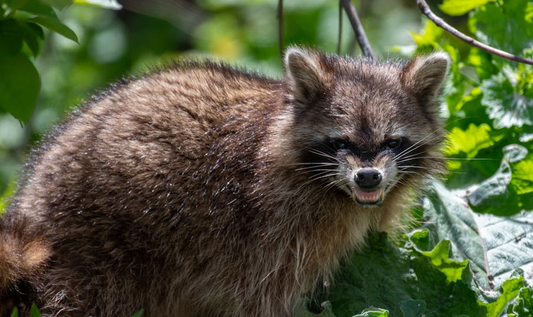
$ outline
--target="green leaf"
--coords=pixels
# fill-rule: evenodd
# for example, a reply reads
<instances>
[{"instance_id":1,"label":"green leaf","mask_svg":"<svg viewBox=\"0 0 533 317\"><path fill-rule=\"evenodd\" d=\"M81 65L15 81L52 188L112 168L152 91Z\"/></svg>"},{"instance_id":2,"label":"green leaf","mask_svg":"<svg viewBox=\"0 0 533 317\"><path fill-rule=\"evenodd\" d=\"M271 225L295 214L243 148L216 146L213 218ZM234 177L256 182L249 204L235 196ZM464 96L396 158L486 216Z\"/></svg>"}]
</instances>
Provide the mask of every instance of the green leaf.
<instances>
[{"instance_id":1,"label":"green leaf","mask_svg":"<svg viewBox=\"0 0 533 317\"><path fill-rule=\"evenodd\" d=\"M12 19L8 19L6 20L0 20L0 51L8 54L12 56L16 55L21 51L23 42L22 40L25 34L25 31L18 22Z\"/></svg>"},{"instance_id":2,"label":"green leaf","mask_svg":"<svg viewBox=\"0 0 533 317\"><path fill-rule=\"evenodd\" d=\"M38 0L30 0L26 2L24 6L20 8L21 11L25 11L39 16L45 16L50 17L57 18L57 16L55 12L51 6L49 5L44 4L42 1Z\"/></svg>"},{"instance_id":3,"label":"green leaf","mask_svg":"<svg viewBox=\"0 0 533 317\"><path fill-rule=\"evenodd\" d=\"M76 4L88 5L102 8L118 10L122 9L122 5L120 4L115 0L74 0L73 2Z\"/></svg>"},{"instance_id":4,"label":"green leaf","mask_svg":"<svg viewBox=\"0 0 533 317\"><path fill-rule=\"evenodd\" d=\"M40 41L44 39L44 33L42 27L34 23L26 21L20 21L21 25L26 31L24 37L24 41L27 45L35 58L38 55L40 50Z\"/></svg>"},{"instance_id":5,"label":"green leaf","mask_svg":"<svg viewBox=\"0 0 533 317\"><path fill-rule=\"evenodd\" d=\"M340 272L335 278L335 283L329 299L332 303L335 314L339 317L346 316L351 316L369 307L378 307L389 310L393 317L401 314L399 306L400 302L410 300L418 293L418 288L416 275L410 268L410 255L412 251L396 247L388 241L386 233L372 233L368 238L368 245L360 252L354 253L347 261L343 262Z\"/></svg>"},{"instance_id":6,"label":"green leaf","mask_svg":"<svg viewBox=\"0 0 533 317\"><path fill-rule=\"evenodd\" d=\"M502 216L509 216L521 212L526 204L531 198L525 194L530 193L533 185L530 180L531 171L527 169L531 161L527 160L523 163L519 163L524 160L528 152L526 148L518 145L509 145L504 148L504 157L499 168L494 175L480 184L472 191L467 194L466 198L474 210L478 212L489 213ZM514 179L513 168L517 171L516 179Z\"/></svg>"},{"instance_id":7,"label":"green leaf","mask_svg":"<svg viewBox=\"0 0 533 317\"><path fill-rule=\"evenodd\" d=\"M494 0L444 0L444 2L439 6L440 10L447 14L452 16L456 16L463 15L476 8L485 5L486 3L496 1Z\"/></svg>"},{"instance_id":8,"label":"green leaf","mask_svg":"<svg viewBox=\"0 0 533 317\"><path fill-rule=\"evenodd\" d=\"M328 302L323 308L322 312L318 313L318 314L310 312L310 311L304 308L301 309L296 312L295 317L335 317L335 316L332 309L332 305Z\"/></svg>"},{"instance_id":9,"label":"green leaf","mask_svg":"<svg viewBox=\"0 0 533 317\"><path fill-rule=\"evenodd\" d=\"M4 2L7 2L7 6L12 10L18 10L24 6L29 0L9 0Z\"/></svg>"},{"instance_id":10,"label":"green leaf","mask_svg":"<svg viewBox=\"0 0 533 317\"><path fill-rule=\"evenodd\" d=\"M36 308L35 304L32 304L30 311L30 316L33 317L41 317L41 314L37 307Z\"/></svg>"},{"instance_id":11,"label":"green leaf","mask_svg":"<svg viewBox=\"0 0 533 317\"><path fill-rule=\"evenodd\" d=\"M27 56L20 53L15 56L11 56L0 53L0 80L0 107L11 114L18 119L24 122L28 121L35 107L41 84L39 75L35 67Z\"/></svg>"},{"instance_id":12,"label":"green leaf","mask_svg":"<svg viewBox=\"0 0 533 317\"><path fill-rule=\"evenodd\" d=\"M339 274L335 277L329 298L332 303L334 311L337 317L349 317L369 307L378 307L387 311L392 316L401 316L407 311L415 313L422 313L434 317L447 317L465 314L471 317L485 317L486 309L478 304L475 292L469 288L471 276L465 281L447 282L447 276L434 266L428 256L415 252L411 241L404 241L404 246L398 247L387 240L387 235L383 233L372 233L368 238L368 245L360 252L354 253L347 261L343 262ZM428 233L414 234L422 245L429 246L428 237ZM470 275L469 271L465 270L463 278ZM440 256L442 251L434 251Z\"/></svg>"},{"instance_id":13,"label":"green leaf","mask_svg":"<svg viewBox=\"0 0 533 317\"><path fill-rule=\"evenodd\" d=\"M424 199L425 221L434 242L445 239L451 240L453 258L459 261L469 260L470 268L475 275L480 295L489 294L489 290L500 287L505 280L509 278L516 268L521 268L527 272L533 271L533 227L531 223L532 213L517 214L511 217L500 217L489 214L476 214L466 205L465 201L436 182L431 187L428 197ZM420 240L425 237L420 234L416 239ZM419 247L419 243L411 237L412 241ZM494 300L498 294L490 295ZM527 278L533 279L533 276Z\"/></svg>"},{"instance_id":14,"label":"green leaf","mask_svg":"<svg viewBox=\"0 0 533 317\"><path fill-rule=\"evenodd\" d=\"M533 285L528 287L524 287L519 290L518 298L516 298L516 303L510 304L507 310L508 317L523 317L530 316L533 312Z\"/></svg>"},{"instance_id":15,"label":"green leaf","mask_svg":"<svg viewBox=\"0 0 533 317\"><path fill-rule=\"evenodd\" d=\"M64 24L58 19L54 17L39 16L27 20L41 25L53 31L58 33L71 40L78 43L78 39L76 35L69 27Z\"/></svg>"},{"instance_id":16,"label":"green leaf","mask_svg":"<svg viewBox=\"0 0 533 317\"><path fill-rule=\"evenodd\" d=\"M18 311L19 310L15 307L12 312L10 316L11 317L17 317L19 316Z\"/></svg>"},{"instance_id":17,"label":"green leaf","mask_svg":"<svg viewBox=\"0 0 533 317\"><path fill-rule=\"evenodd\" d=\"M450 249L450 240L442 240L433 250L428 252L423 251L416 249L419 253L429 258L433 266L446 275L446 283L456 282L461 279L464 271L468 265L468 261L466 260L461 262L450 260L448 256Z\"/></svg>"},{"instance_id":18,"label":"green leaf","mask_svg":"<svg viewBox=\"0 0 533 317\"><path fill-rule=\"evenodd\" d=\"M488 313L486 317L496 317L500 316L509 302L515 298L516 298L519 293L520 289L524 286L524 278L512 278L507 280L503 283L503 287L502 294L496 301L488 304L484 304L487 308Z\"/></svg>"},{"instance_id":19,"label":"green leaf","mask_svg":"<svg viewBox=\"0 0 533 317\"><path fill-rule=\"evenodd\" d=\"M521 55L523 50L533 46L533 22L528 16L528 11L525 9L530 7L530 1L526 0L510 0L506 1L500 1L498 3L489 3L475 11L470 20L470 26L480 41L494 47L514 54Z\"/></svg>"},{"instance_id":20,"label":"green leaf","mask_svg":"<svg viewBox=\"0 0 533 317\"><path fill-rule=\"evenodd\" d=\"M423 314L426 309L427 305L424 301L418 300L409 300L407 301L401 302L400 307L401 310L404 316L405 317L422 317L425 315Z\"/></svg>"},{"instance_id":21,"label":"green leaf","mask_svg":"<svg viewBox=\"0 0 533 317\"><path fill-rule=\"evenodd\" d=\"M492 137L490 134L491 129L489 125L485 124L478 125L470 124L466 131L456 127L453 128L448 135L448 145L445 150L447 155L455 155L462 152L465 153L467 158L475 158L480 150L486 148L491 147L497 139Z\"/></svg>"},{"instance_id":22,"label":"green leaf","mask_svg":"<svg viewBox=\"0 0 533 317\"><path fill-rule=\"evenodd\" d=\"M133 317L141 317L143 315L144 311L143 309L142 309L138 311L133 315L131 316Z\"/></svg>"},{"instance_id":23,"label":"green leaf","mask_svg":"<svg viewBox=\"0 0 533 317\"><path fill-rule=\"evenodd\" d=\"M17 181L13 180L8 185L6 189L0 196L0 215L5 212L9 203L9 201L15 190L16 186L16 182Z\"/></svg>"},{"instance_id":24,"label":"green leaf","mask_svg":"<svg viewBox=\"0 0 533 317\"><path fill-rule=\"evenodd\" d=\"M430 20L426 20L426 24L422 33L418 33L411 31L410 32L411 35L416 44L420 47L424 47L437 48L438 44L437 43L444 31L436 25Z\"/></svg>"},{"instance_id":25,"label":"green leaf","mask_svg":"<svg viewBox=\"0 0 533 317\"><path fill-rule=\"evenodd\" d=\"M517 127L521 127L524 125L533 125L533 95L523 95L519 89L516 79L516 72L507 68L503 71L482 82L481 89L483 93L482 99L482 103L486 108L487 113L492 120L493 118L494 127L498 129L502 128Z\"/></svg>"},{"instance_id":26,"label":"green leaf","mask_svg":"<svg viewBox=\"0 0 533 317\"><path fill-rule=\"evenodd\" d=\"M526 158L511 166L512 171L512 175L511 186L513 186L514 190L518 195L529 194L533 193L533 154L529 154Z\"/></svg>"}]
</instances>

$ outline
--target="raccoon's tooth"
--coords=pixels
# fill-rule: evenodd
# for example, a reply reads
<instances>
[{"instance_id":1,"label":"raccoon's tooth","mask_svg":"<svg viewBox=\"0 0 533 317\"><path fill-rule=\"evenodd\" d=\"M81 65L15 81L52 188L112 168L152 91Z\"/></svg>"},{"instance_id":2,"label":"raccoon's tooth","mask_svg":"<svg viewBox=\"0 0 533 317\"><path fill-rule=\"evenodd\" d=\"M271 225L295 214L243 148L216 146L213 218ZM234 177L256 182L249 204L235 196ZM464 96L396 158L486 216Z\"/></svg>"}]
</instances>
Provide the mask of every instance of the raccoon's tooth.
<instances>
[{"instance_id":1,"label":"raccoon's tooth","mask_svg":"<svg viewBox=\"0 0 533 317\"><path fill-rule=\"evenodd\" d=\"M366 192L357 190L355 191L355 195L358 200L362 202L375 202L381 199L383 194L383 189L379 189L379 190L372 192Z\"/></svg>"}]
</instances>

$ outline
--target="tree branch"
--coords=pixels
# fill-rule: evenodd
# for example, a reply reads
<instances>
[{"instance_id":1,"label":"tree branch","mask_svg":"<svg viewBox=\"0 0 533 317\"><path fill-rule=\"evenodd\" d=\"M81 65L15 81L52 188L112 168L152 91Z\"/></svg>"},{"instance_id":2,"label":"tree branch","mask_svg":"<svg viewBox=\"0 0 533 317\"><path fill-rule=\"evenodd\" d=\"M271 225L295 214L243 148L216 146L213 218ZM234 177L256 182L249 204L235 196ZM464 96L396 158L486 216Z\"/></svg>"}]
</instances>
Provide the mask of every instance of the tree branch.
<instances>
[{"instance_id":1,"label":"tree branch","mask_svg":"<svg viewBox=\"0 0 533 317\"><path fill-rule=\"evenodd\" d=\"M279 53L281 58L283 59L284 50L283 43L283 0L278 0L277 14L278 24L278 37Z\"/></svg>"},{"instance_id":2,"label":"tree branch","mask_svg":"<svg viewBox=\"0 0 533 317\"><path fill-rule=\"evenodd\" d=\"M477 41L474 39L462 33L448 24L443 20L434 14L424 0L417 0L417 4L420 11L438 26L458 38L472 46L474 46L495 55L511 60L527 64L533 65L533 60L526 58L514 55L509 53L492 47Z\"/></svg>"},{"instance_id":3,"label":"tree branch","mask_svg":"<svg viewBox=\"0 0 533 317\"><path fill-rule=\"evenodd\" d=\"M354 30L358 44L360 46L364 56L370 58L374 59L374 55L373 53L367 37L365 33L354 6L351 0L340 0L340 4L344 9L347 15Z\"/></svg>"},{"instance_id":4,"label":"tree branch","mask_svg":"<svg viewBox=\"0 0 533 317\"><path fill-rule=\"evenodd\" d=\"M342 24L343 20L342 9L342 4L339 0L339 14L338 18L339 22L338 29L338 40L337 49L337 53L339 56L341 52L342 40Z\"/></svg>"}]
</instances>

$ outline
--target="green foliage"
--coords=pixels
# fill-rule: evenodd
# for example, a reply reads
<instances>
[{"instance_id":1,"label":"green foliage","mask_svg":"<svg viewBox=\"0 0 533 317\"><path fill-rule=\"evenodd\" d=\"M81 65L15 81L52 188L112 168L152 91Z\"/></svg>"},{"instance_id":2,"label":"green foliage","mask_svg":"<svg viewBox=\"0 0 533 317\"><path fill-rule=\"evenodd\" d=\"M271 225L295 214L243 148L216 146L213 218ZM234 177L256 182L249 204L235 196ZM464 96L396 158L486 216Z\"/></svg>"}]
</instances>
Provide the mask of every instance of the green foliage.
<instances>
[{"instance_id":1,"label":"green foliage","mask_svg":"<svg viewBox=\"0 0 533 317\"><path fill-rule=\"evenodd\" d=\"M79 38L68 26L61 22L54 9L62 9L73 2L72 1L60 0L0 0L0 74L0 113L3 111L9 113L23 122L28 122L36 105L41 86L40 76L30 58L38 56L45 36L44 28L57 33L77 43ZM77 1L81 3L91 2L95 6L104 1ZM111 4L117 1L107 1Z\"/></svg>"}]
</instances>

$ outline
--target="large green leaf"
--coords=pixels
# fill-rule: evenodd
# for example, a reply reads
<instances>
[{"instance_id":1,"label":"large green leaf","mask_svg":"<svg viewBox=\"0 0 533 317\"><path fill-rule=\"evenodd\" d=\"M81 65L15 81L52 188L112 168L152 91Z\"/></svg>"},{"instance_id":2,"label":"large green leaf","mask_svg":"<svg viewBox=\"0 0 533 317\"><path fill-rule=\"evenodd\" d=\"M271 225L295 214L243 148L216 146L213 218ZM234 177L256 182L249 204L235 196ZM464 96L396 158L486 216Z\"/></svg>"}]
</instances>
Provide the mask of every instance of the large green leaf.
<instances>
[{"instance_id":1,"label":"large green leaf","mask_svg":"<svg viewBox=\"0 0 533 317\"><path fill-rule=\"evenodd\" d=\"M35 107L41 84L39 75L35 67L28 57L20 53L15 56L0 53L0 107L11 114L18 119L24 122L28 121Z\"/></svg>"},{"instance_id":2,"label":"large green leaf","mask_svg":"<svg viewBox=\"0 0 533 317\"><path fill-rule=\"evenodd\" d=\"M509 68L504 68L503 71L482 82L481 89L483 94L481 103L486 107L487 114L493 121L495 128L521 127L524 125L533 125L533 91L527 91L521 90L516 80L518 74Z\"/></svg>"},{"instance_id":3,"label":"large green leaf","mask_svg":"<svg viewBox=\"0 0 533 317\"><path fill-rule=\"evenodd\" d=\"M504 157L499 168L494 175L469 191L466 196L467 199L473 209L478 212L489 213L502 216L507 216L516 214L522 211L526 208L531 209L533 206L533 183L531 180L531 171L527 168L533 164L533 160L532 156L527 156L527 149L518 145L509 145L504 148Z\"/></svg>"},{"instance_id":4,"label":"large green leaf","mask_svg":"<svg viewBox=\"0 0 533 317\"><path fill-rule=\"evenodd\" d=\"M470 20L471 28L475 30L476 36L483 42L489 45L511 53L521 55L523 50L529 48L533 47L533 21L527 17L528 12L526 8L531 5L529 0L508 0L506 1L499 1L499 3L490 3L478 9L472 16Z\"/></svg>"},{"instance_id":5,"label":"large green leaf","mask_svg":"<svg viewBox=\"0 0 533 317\"><path fill-rule=\"evenodd\" d=\"M362 251L351 256L342 266L341 272L336 277L330 297L336 317L349 317L369 307L377 307L387 310L390 316L399 316L414 317L424 315L438 317L446 317L465 314L471 317L484 317L487 310L478 303L475 292L470 289L470 278L465 278L466 282L456 279L456 282L450 282L448 276L443 272L454 266L463 278L471 273L465 269L465 263L455 263L447 257L448 249L444 247L447 242L437 249L430 248L427 253L415 251L410 241L403 247L398 247L389 242L385 234L374 233L369 236L368 244ZM427 246L429 237L427 233L415 233L418 244Z\"/></svg>"},{"instance_id":6,"label":"large green leaf","mask_svg":"<svg viewBox=\"0 0 533 317\"><path fill-rule=\"evenodd\" d=\"M527 212L510 217L500 217L490 214L476 214L468 206L465 201L436 182L424 202L427 225L435 241L446 239L451 240L454 259L461 260L469 260L471 269L483 294L488 294L501 286L504 281L509 278L515 269L520 268L529 273L533 270L533 227L531 223L533 219L533 214ZM531 275L525 279L533 279ZM492 297L498 294L492 292Z\"/></svg>"}]
</instances>

